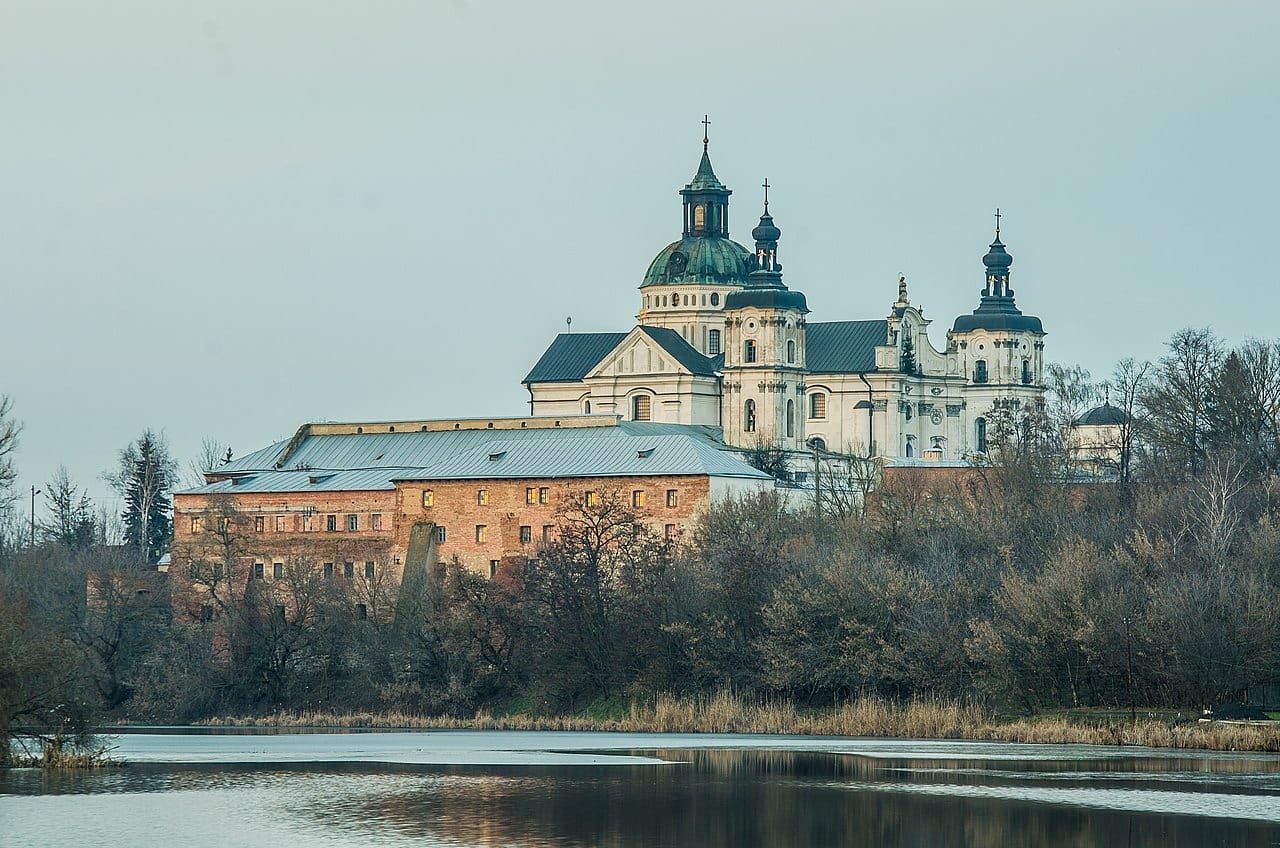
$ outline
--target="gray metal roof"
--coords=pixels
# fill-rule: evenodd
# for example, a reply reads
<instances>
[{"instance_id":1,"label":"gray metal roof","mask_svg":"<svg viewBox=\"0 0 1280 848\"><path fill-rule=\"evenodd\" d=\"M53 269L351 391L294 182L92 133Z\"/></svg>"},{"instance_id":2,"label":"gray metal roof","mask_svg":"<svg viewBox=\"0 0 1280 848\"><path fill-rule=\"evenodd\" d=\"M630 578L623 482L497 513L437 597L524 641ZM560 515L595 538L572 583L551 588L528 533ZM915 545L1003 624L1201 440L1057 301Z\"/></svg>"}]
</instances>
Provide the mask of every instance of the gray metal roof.
<instances>
[{"instance_id":1,"label":"gray metal roof","mask_svg":"<svg viewBox=\"0 0 1280 848\"><path fill-rule=\"evenodd\" d=\"M657 343L685 368L695 375L704 376L714 376L723 363L723 356L709 357L702 354L673 329L641 325L640 329Z\"/></svg>"},{"instance_id":2,"label":"gray metal roof","mask_svg":"<svg viewBox=\"0 0 1280 848\"><path fill-rule=\"evenodd\" d=\"M556 337L526 377L524 383L545 382L571 382L583 379L589 371L620 343L627 333L562 333Z\"/></svg>"},{"instance_id":3,"label":"gray metal roof","mask_svg":"<svg viewBox=\"0 0 1280 848\"><path fill-rule=\"evenodd\" d=\"M643 422L623 422L610 426L501 430L474 429L394 433L306 435L296 444L280 471L273 466L288 442L277 443L215 470L235 477L192 489L189 493L325 491L362 491L391 489L396 479L489 479L527 477L689 475L762 479L768 478L722 444L717 428Z\"/></svg>"},{"instance_id":4,"label":"gray metal roof","mask_svg":"<svg viewBox=\"0 0 1280 848\"><path fill-rule=\"evenodd\" d=\"M875 370L875 347L887 344L888 321L882 319L878 320L846 321L807 323L806 328L806 368L810 373L823 374L867 373Z\"/></svg>"}]
</instances>

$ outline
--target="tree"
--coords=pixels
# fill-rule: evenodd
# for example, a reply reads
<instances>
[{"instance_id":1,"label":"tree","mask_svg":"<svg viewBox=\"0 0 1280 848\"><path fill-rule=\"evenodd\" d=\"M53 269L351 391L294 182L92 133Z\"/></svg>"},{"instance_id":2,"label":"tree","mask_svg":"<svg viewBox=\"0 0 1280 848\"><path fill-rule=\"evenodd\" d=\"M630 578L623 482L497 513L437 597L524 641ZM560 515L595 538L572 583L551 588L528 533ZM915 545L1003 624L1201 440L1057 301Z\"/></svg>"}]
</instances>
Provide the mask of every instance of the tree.
<instances>
[{"instance_id":1,"label":"tree","mask_svg":"<svg viewBox=\"0 0 1280 848\"><path fill-rule=\"evenodd\" d=\"M1255 341L1250 341L1227 355L1220 370L1208 409L1210 441L1215 448L1235 453L1264 471L1274 471L1280 468L1280 344Z\"/></svg>"},{"instance_id":2,"label":"tree","mask_svg":"<svg viewBox=\"0 0 1280 848\"><path fill-rule=\"evenodd\" d=\"M124 524L124 543L136 549L147 564L155 564L167 550L172 536L172 512L170 492L177 471L163 436L147 429L139 438L120 452L119 468L115 475L108 478L124 500L125 505L122 517Z\"/></svg>"},{"instance_id":3,"label":"tree","mask_svg":"<svg viewBox=\"0 0 1280 848\"><path fill-rule=\"evenodd\" d=\"M73 551L86 550L101 538L94 507L87 494L77 488L71 480L65 467L59 467L53 478L44 487L46 502L50 518L40 524L41 533L46 541L62 545Z\"/></svg>"},{"instance_id":4,"label":"tree","mask_svg":"<svg viewBox=\"0 0 1280 848\"><path fill-rule=\"evenodd\" d=\"M1106 446L1114 457L1116 473L1119 483L1126 484L1132 479L1133 462L1140 432L1139 405L1147 390L1152 368L1151 363L1145 361L1139 362L1131 358L1124 358L1116 364L1109 386L1109 396L1115 400L1122 415L1122 421L1117 425L1115 444Z\"/></svg>"},{"instance_id":5,"label":"tree","mask_svg":"<svg viewBox=\"0 0 1280 848\"><path fill-rule=\"evenodd\" d=\"M17 475L14 459L14 454L17 448L21 425L12 416L12 400L6 395L0 395L0 510L9 505L13 498L12 487Z\"/></svg>"},{"instance_id":6,"label":"tree","mask_svg":"<svg viewBox=\"0 0 1280 848\"><path fill-rule=\"evenodd\" d=\"M912 337L909 333L904 335L900 355L900 367L901 371L907 374L915 374L919 371Z\"/></svg>"},{"instance_id":7,"label":"tree","mask_svg":"<svg viewBox=\"0 0 1280 848\"><path fill-rule=\"evenodd\" d=\"M1051 363L1045 368L1047 393L1046 402L1046 413L1051 424L1061 432L1065 432L1098 398L1098 389L1091 381L1090 372L1077 365L1067 366L1057 363Z\"/></svg>"},{"instance_id":8,"label":"tree","mask_svg":"<svg viewBox=\"0 0 1280 848\"><path fill-rule=\"evenodd\" d=\"M207 437L202 441L196 458L189 463L183 483L190 488L196 488L206 483L206 473L231 461L232 455L231 448L215 439Z\"/></svg>"},{"instance_id":9,"label":"tree","mask_svg":"<svg viewBox=\"0 0 1280 848\"><path fill-rule=\"evenodd\" d=\"M1167 344L1167 353L1156 365L1152 381L1140 398L1145 439L1183 473L1195 474L1201 466L1209 439L1214 391L1222 365L1222 343L1208 328L1187 328L1176 332Z\"/></svg>"},{"instance_id":10,"label":"tree","mask_svg":"<svg viewBox=\"0 0 1280 848\"><path fill-rule=\"evenodd\" d=\"M787 480L789 471L789 454L777 441L758 438L753 446L744 449L744 457L747 463L753 467L770 475L779 480Z\"/></svg>"}]
</instances>

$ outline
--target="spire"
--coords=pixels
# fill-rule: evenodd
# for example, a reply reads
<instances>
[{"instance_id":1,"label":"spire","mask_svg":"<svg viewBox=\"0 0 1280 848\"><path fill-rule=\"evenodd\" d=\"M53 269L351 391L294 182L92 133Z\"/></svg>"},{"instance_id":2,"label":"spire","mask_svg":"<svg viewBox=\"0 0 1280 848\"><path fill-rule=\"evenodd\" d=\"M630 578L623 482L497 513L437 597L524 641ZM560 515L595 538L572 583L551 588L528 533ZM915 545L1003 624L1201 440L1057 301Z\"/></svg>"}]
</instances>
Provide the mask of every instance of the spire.
<instances>
[{"instance_id":1,"label":"spire","mask_svg":"<svg viewBox=\"0 0 1280 848\"><path fill-rule=\"evenodd\" d=\"M967 332L978 329L1024 331L1043 334L1042 322L1037 317L1023 315L1015 304L1014 291L1010 285L1010 271L1013 260L1000 237L1001 218L1004 214L996 210L996 235L982 259L985 271L985 278L979 306L972 314L959 316L953 326L953 332Z\"/></svg>"},{"instance_id":2,"label":"spire","mask_svg":"<svg viewBox=\"0 0 1280 848\"><path fill-rule=\"evenodd\" d=\"M703 149L697 170L693 178L680 192L684 199L684 236L728 236L728 199L731 192L718 178L713 170L708 151L709 142L708 129L711 121L704 115L703 124L704 128Z\"/></svg>"},{"instance_id":3,"label":"spire","mask_svg":"<svg viewBox=\"0 0 1280 848\"><path fill-rule=\"evenodd\" d=\"M764 208L758 224L752 231L751 235L755 241L755 261L749 277L749 285L782 286L781 276L782 266L778 259L778 242L781 236L781 231L775 224L768 207L768 194L769 184L766 178L762 185L764 192Z\"/></svg>"},{"instance_id":4,"label":"spire","mask_svg":"<svg viewBox=\"0 0 1280 848\"><path fill-rule=\"evenodd\" d=\"M1014 259L1006 250L1000 238L1000 226L1002 215L998 207L995 213L996 225L994 241L990 244L988 253L982 258L986 271L986 284L983 291L983 298L1005 298L1012 300L1014 290L1009 286L1010 268Z\"/></svg>"}]
</instances>

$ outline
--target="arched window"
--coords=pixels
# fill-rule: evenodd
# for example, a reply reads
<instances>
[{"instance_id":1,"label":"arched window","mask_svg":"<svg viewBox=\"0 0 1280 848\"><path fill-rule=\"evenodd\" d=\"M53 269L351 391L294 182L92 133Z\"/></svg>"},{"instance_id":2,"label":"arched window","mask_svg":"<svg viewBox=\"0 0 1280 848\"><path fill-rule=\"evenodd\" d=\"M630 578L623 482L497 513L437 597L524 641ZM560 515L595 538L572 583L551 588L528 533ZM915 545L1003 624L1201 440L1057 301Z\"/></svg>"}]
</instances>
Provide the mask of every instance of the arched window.
<instances>
[{"instance_id":1,"label":"arched window","mask_svg":"<svg viewBox=\"0 0 1280 848\"><path fill-rule=\"evenodd\" d=\"M744 363L752 363L756 362L756 356L757 350L755 340L749 339L744 342Z\"/></svg>"},{"instance_id":2,"label":"arched window","mask_svg":"<svg viewBox=\"0 0 1280 848\"><path fill-rule=\"evenodd\" d=\"M907 458L913 457L913 446L911 442L907 442L905 450L905 454Z\"/></svg>"},{"instance_id":3,"label":"arched window","mask_svg":"<svg viewBox=\"0 0 1280 848\"><path fill-rule=\"evenodd\" d=\"M815 392L809 395L809 418L818 420L825 419L827 414L827 397L825 393L821 392Z\"/></svg>"},{"instance_id":4,"label":"arched window","mask_svg":"<svg viewBox=\"0 0 1280 848\"><path fill-rule=\"evenodd\" d=\"M683 298L683 305L688 307L689 303L689 299L688 295L684 295Z\"/></svg>"},{"instance_id":5,"label":"arched window","mask_svg":"<svg viewBox=\"0 0 1280 848\"><path fill-rule=\"evenodd\" d=\"M786 344L786 348L787 364L794 364L796 360L796 344L794 340L788 340Z\"/></svg>"},{"instance_id":6,"label":"arched window","mask_svg":"<svg viewBox=\"0 0 1280 848\"><path fill-rule=\"evenodd\" d=\"M715 356L720 354L721 350L721 331L718 329L711 329L708 334L707 351L707 356Z\"/></svg>"},{"instance_id":7,"label":"arched window","mask_svg":"<svg viewBox=\"0 0 1280 848\"><path fill-rule=\"evenodd\" d=\"M718 306L720 299L718 292L712 292L710 302L712 306Z\"/></svg>"},{"instance_id":8,"label":"arched window","mask_svg":"<svg viewBox=\"0 0 1280 848\"><path fill-rule=\"evenodd\" d=\"M754 400L749 399L744 402L744 419L743 428L745 432L755 432L756 428L756 409Z\"/></svg>"},{"instance_id":9,"label":"arched window","mask_svg":"<svg viewBox=\"0 0 1280 848\"><path fill-rule=\"evenodd\" d=\"M632 420L637 421L647 421L651 420L651 399L649 395L645 394L637 394L632 399Z\"/></svg>"},{"instance_id":10,"label":"arched window","mask_svg":"<svg viewBox=\"0 0 1280 848\"><path fill-rule=\"evenodd\" d=\"M590 399L584 399L583 404L583 414L591 414L591 403Z\"/></svg>"},{"instance_id":11,"label":"arched window","mask_svg":"<svg viewBox=\"0 0 1280 848\"><path fill-rule=\"evenodd\" d=\"M694 206L694 230L701 230L705 228L705 207L701 204L699 204Z\"/></svg>"},{"instance_id":12,"label":"arched window","mask_svg":"<svg viewBox=\"0 0 1280 848\"><path fill-rule=\"evenodd\" d=\"M1029 359L1022 359L1022 384L1032 384L1032 378L1031 363Z\"/></svg>"},{"instance_id":13,"label":"arched window","mask_svg":"<svg viewBox=\"0 0 1280 848\"><path fill-rule=\"evenodd\" d=\"M815 436L808 441L810 448L819 452L826 452L827 448L825 440L823 438Z\"/></svg>"},{"instance_id":14,"label":"arched window","mask_svg":"<svg viewBox=\"0 0 1280 848\"><path fill-rule=\"evenodd\" d=\"M974 375L973 379L975 383L984 383L988 382L988 376L987 363L985 359L979 359L975 361L974 370Z\"/></svg>"},{"instance_id":15,"label":"arched window","mask_svg":"<svg viewBox=\"0 0 1280 848\"><path fill-rule=\"evenodd\" d=\"M987 426L984 418L978 418L975 423L976 427L976 450L979 452L987 452Z\"/></svg>"},{"instance_id":16,"label":"arched window","mask_svg":"<svg viewBox=\"0 0 1280 848\"><path fill-rule=\"evenodd\" d=\"M795 426L794 421L794 400L787 400L786 407L786 436L790 438L794 437Z\"/></svg>"}]
</instances>

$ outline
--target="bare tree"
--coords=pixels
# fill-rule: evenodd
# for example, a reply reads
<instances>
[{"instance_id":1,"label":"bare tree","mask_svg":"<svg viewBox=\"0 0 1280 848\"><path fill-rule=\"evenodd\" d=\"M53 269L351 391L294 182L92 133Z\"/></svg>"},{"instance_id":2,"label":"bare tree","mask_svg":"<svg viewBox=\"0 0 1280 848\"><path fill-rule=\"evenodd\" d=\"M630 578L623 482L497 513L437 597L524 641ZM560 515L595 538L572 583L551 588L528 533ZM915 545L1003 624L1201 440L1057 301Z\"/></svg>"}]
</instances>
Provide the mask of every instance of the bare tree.
<instances>
[{"instance_id":1,"label":"bare tree","mask_svg":"<svg viewBox=\"0 0 1280 848\"><path fill-rule=\"evenodd\" d=\"M20 423L13 418L13 401L6 395L0 395L0 509L9 505L15 497L12 490L17 474L14 457L18 444L18 438L22 428Z\"/></svg>"},{"instance_id":2,"label":"bare tree","mask_svg":"<svg viewBox=\"0 0 1280 848\"><path fill-rule=\"evenodd\" d=\"M1109 449L1103 453L1114 457L1115 469L1119 483L1126 484L1132 479L1134 457L1141 426L1139 418L1139 404L1147 389L1152 367L1151 363L1146 361L1139 362L1131 358L1126 358L1119 361L1108 384L1109 397L1114 401L1121 414L1121 419L1115 430L1115 444L1104 446Z\"/></svg>"},{"instance_id":3,"label":"bare tree","mask_svg":"<svg viewBox=\"0 0 1280 848\"><path fill-rule=\"evenodd\" d=\"M1168 343L1166 355L1160 359L1154 370L1153 378L1139 399L1141 405L1145 440L1185 472L1194 475L1201 466L1210 432L1211 410L1214 390L1222 364L1223 354L1221 341L1207 328L1186 328L1175 333Z\"/></svg>"},{"instance_id":4,"label":"bare tree","mask_svg":"<svg viewBox=\"0 0 1280 848\"><path fill-rule=\"evenodd\" d=\"M189 462L183 482L187 488L196 488L205 484L206 480L205 474L231 461L232 453L231 448L225 444L211 437L206 437L202 441L196 457Z\"/></svg>"}]
</instances>

